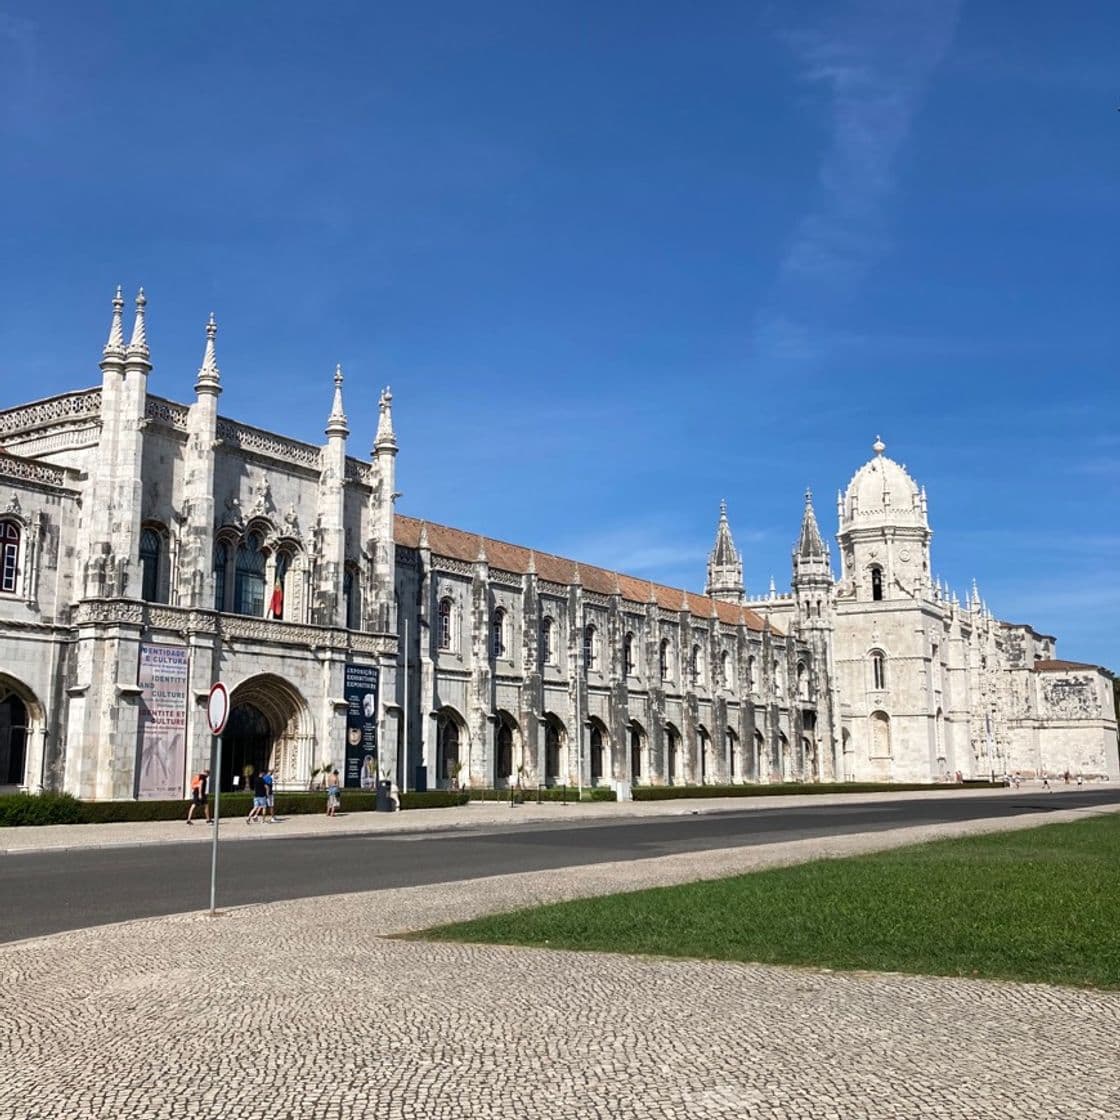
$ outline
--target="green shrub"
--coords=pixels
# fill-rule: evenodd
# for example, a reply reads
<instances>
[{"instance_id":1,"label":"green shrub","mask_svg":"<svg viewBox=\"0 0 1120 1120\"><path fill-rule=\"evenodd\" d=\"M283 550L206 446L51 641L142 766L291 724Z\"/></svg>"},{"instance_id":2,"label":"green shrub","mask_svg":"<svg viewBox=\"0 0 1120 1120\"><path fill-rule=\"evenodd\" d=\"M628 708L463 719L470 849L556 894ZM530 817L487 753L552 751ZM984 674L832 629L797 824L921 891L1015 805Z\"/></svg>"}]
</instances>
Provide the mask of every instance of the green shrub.
<instances>
[{"instance_id":1,"label":"green shrub","mask_svg":"<svg viewBox=\"0 0 1120 1120\"><path fill-rule=\"evenodd\" d=\"M576 802L580 800L578 786L560 786L546 787L526 786L519 790L515 788L513 792L515 800L520 796L521 802L526 804L539 802L559 802L563 801ZM510 790L490 787L473 787L465 791L470 800L508 802L510 798ZM586 802L591 801L616 801L617 797L614 789L595 787L584 787L582 800Z\"/></svg>"},{"instance_id":2,"label":"green shrub","mask_svg":"<svg viewBox=\"0 0 1120 1120\"><path fill-rule=\"evenodd\" d=\"M82 803L72 796L64 793L45 793L41 795L21 794L0 796L0 826L24 826L77 823L82 820Z\"/></svg>"},{"instance_id":3,"label":"green shrub","mask_svg":"<svg viewBox=\"0 0 1120 1120\"><path fill-rule=\"evenodd\" d=\"M466 791L446 791L441 790L421 793L413 792L406 792L401 795L401 810L452 807L466 804L469 799Z\"/></svg>"}]
</instances>

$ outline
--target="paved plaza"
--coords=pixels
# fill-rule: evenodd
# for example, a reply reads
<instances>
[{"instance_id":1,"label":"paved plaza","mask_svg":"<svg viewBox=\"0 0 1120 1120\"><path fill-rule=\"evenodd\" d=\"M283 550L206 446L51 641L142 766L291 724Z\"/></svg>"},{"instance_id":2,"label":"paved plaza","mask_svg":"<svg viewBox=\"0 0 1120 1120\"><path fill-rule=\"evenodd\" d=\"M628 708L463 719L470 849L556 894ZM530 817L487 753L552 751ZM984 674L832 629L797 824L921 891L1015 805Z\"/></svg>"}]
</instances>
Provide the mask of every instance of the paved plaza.
<instances>
[{"instance_id":1,"label":"paved plaza","mask_svg":"<svg viewBox=\"0 0 1120 1120\"><path fill-rule=\"evenodd\" d=\"M1031 985L389 940L386 935L521 905L709 877L814 858L852 854L935 837L1020 828L1084 815L1072 809L1039 817L925 827L491 878L477 881L242 907L213 919L197 913L66 933L0 947L0 1118L187 1117L291 1118L530 1117L814 1118L985 1117L1114 1117L1119 1097L1120 994Z\"/></svg>"}]
</instances>

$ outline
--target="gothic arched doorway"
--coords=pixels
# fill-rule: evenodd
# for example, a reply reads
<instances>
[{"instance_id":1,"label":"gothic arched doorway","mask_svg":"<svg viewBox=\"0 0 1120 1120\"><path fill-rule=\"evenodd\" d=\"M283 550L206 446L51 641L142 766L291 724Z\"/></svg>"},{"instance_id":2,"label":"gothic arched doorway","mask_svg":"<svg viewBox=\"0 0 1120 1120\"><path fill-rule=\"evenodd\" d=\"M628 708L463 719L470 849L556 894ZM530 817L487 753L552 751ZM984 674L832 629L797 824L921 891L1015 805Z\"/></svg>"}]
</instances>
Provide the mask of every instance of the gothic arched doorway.
<instances>
[{"instance_id":1,"label":"gothic arched doorway","mask_svg":"<svg viewBox=\"0 0 1120 1120\"><path fill-rule=\"evenodd\" d=\"M223 736L223 755L220 782L222 791L233 789L233 778L237 776L241 790L251 783L253 775L266 768L272 768L279 787L305 788L310 781L312 768L324 766L341 769L344 761L342 743L324 746L321 758L313 758L310 720L304 699L293 686L278 676L265 674L249 679L233 689L230 699L231 707L229 720Z\"/></svg>"},{"instance_id":2,"label":"gothic arched doorway","mask_svg":"<svg viewBox=\"0 0 1120 1120\"><path fill-rule=\"evenodd\" d=\"M516 726L510 715L499 711L495 740L494 788L506 788L512 783L514 774L514 741Z\"/></svg>"},{"instance_id":3,"label":"gothic arched doorway","mask_svg":"<svg viewBox=\"0 0 1120 1120\"><path fill-rule=\"evenodd\" d=\"M251 703L242 703L232 707L223 738L222 772L220 776L220 786L221 790L240 789L252 789L252 776L271 767L273 735L267 716Z\"/></svg>"},{"instance_id":4,"label":"gothic arched doorway","mask_svg":"<svg viewBox=\"0 0 1120 1120\"><path fill-rule=\"evenodd\" d=\"M460 786L460 773L463 768L460 751L463 734L460 717L449 708L445 708L440 711L437 733L436 779L438 788L454 789Z\"/></svg>"}]
</instances>

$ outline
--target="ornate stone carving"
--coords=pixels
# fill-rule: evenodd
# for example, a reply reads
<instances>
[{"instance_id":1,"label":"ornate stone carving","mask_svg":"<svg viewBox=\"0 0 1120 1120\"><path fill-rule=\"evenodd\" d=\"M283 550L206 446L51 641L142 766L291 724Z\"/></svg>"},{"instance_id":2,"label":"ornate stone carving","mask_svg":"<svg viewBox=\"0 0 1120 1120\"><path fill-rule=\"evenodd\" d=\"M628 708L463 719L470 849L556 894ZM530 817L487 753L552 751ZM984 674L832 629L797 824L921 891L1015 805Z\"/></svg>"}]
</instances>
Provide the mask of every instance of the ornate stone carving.
<instances>
[{"instance_id":1,"label":"ornate stone carving","mask_svg":"<svg viewBox=\"0 0 1120 1120\"><path fill-rule=\"evenodd\" d=\"M289 439L245 425L219 418L216 427L216 435L226 445L253 452L285 462L316 469L320 469L320 447Z\"/></svg>"},{"instance_id":2,"label":"ornate stone carving","mask_svg":"<svg viewBox=\"0 0 1120 1120\"><path fill-rule=\"evenodd\" d=\"M284 535L298 538L300 535L300 529L297 512L293 503L288 508L283 517L283 525Z\"/></svg>"},{"instance_id":3,"label":"ornate stone carving","mask_svg":"<svg viewBox=\"0 0 1120 1120\"><path fill-rule=\"evenodd\" d=\"M22 515L22 510L17 493L12 490L9 500L5 509L5 513L17 516L18 517Z\"/></svg>"},{"instance_id":4,"label":"ornate stone carving","mask_svg":"<svg viewBox=\"0 0 1120 1120\"><path fill-rule=\"evenodd\" d=\"M22 407L0 412L0 436L64 421L99 415L101 408L101 391L99 388L60 396Z\"/></svg>"},{"instance_id":5,"label":"ornate stone carving","mask_svg":"<svg viewBox=\"0 0 1120 1120\"><path fill-rule=\"evenodd\" d=\"M263 472L260 472L251 491L253 498L252 504L248 512L249 518L262 517L268 517L270 513L274 511L270 485Z\"/></svg>"},{"instance_id":6,"label":"ornate stone carving","mask_svg":"<svg viewBox=\"0 0 1120 1120\"><path fill-rule=\"evenodd\" d=\"M145 415L148 420L179 431L187 431L188 408L184 406L158 397L148 396L146 400Z\"/></svg>"},{"instance_id":7,"label":"ornate stone carving","mask_svg":"<svg viewBox=\"0 0 1120 1120\"><path fill-rule=\"evenodd\" d=\"M0 475L63 488L66 481L66 475L64 470L36 461L24 459L8 454L0 454Z\"/></svg>"},{"instance_id":8,"label":"ornate stone carving","mask_svg":"<svg viewBox=\"0 0 1120 1120\"><path fill-rule=\"evenodd\" d=\"M431 561L432 570L453 573L469 577L474 576L474 565L469 562L447 557L433 555Z\"/></svg>"}]
</instances>

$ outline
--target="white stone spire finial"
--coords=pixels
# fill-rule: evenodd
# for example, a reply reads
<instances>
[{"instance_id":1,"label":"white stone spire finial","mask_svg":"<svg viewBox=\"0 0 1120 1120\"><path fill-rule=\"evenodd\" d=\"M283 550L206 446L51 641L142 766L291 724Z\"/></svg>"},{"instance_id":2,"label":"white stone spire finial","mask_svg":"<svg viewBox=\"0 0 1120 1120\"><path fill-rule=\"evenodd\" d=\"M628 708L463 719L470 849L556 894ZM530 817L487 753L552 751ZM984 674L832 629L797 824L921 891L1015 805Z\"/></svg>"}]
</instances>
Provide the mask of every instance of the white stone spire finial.
<instances>
[{"instance_id":1,"label":"white stone spire finial","mask_svg":"<svg viewBox=\"0 0 1120 1120\"><path fill-rule=\"evenodd\" d=\"M777 593L775 579L773 575L770 577L769 590L769 598L772 600L777 598Z\"/></svg>"},{"instance_id":2,"label":"white stone spire finial","mask_svg":"<svg viewBox=\"0 0 1120 1120\"><path fill-rule=\"evenodd\" d=\"M118 284L112 304L113 309L110 332L102 355L107 358L113 358L123 356L125 350L123 336L123 312L124 302L122 294L122 287Z\"/></svg>"},{"instance_id":3,"label":"white stone spire finial","mask_svg":"<svg viewBox=\"0 0 1120 1120\"><path fill-rule=\"evenodd\" d=\"M216 353L215 342L217 331L217 326L214 314L211 311L206 327L206 340L203 359L197 375L195 388L197 392L208 390L220 392L220 371L216 361Z\"/></svg>"},{"instance_id":4,"label":"white stone spire finial","mask_svg":"<svg viewBox=\"0 0 1120 1120\"><path fill-rule=\"evenodd\" d=\"M146 359L150 356L146 332L145 310L147 301L142 286L136 298L136 313L132 335L128 348L128 355L140 357Z\"/></svg>"},{"instance_id":5,"label":"white stone spire finial","mask_svg":"<svg viewBox=\"0 0 1120 1120\"><path fill-rule=\"evenodd\" d=\"M336 370L334 376L334 391L332 408L325 431L328 437L338 437L345 438L349 433L348 422L343 406L342 390L343 376L341 365L336 363Z\"/></svg>"},{"instance_id":6,"label":"white stone spire finial","mask_svg":"<svg viewBox=\"0 0 1120 1120\"><path fill-rule=\"evenodd\" d=\"M878 434L873 445L872 444L872 449L876 456L882 456L885 450L885 445Z\"/></svg>"},{"instance_id":7,"label":"white stone spire finial","mask_svg":"<svg viewBox=\"0 0 1120 1120\"><path fill-rule=\"evenodd\" d=\"M385 451L394 453L398 450L398 446L393 428L391 411L392 399L391 387L386 386L381 392L379 400L379 420L374 445L374 452Z\"/></svg>"}]
</instances>

